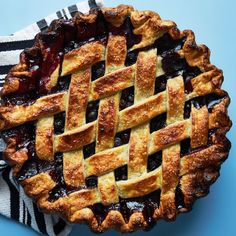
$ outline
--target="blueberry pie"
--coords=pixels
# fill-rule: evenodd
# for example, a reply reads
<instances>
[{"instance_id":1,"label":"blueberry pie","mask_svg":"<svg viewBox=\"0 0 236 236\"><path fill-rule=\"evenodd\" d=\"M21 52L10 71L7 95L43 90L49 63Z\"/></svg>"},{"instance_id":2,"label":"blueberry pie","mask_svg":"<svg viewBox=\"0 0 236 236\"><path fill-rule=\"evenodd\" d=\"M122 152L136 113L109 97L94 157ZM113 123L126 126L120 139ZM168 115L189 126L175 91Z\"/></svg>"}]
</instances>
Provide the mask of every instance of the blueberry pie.
<instances>
[{"instance_id":1,"label":"blueberry pie","mask_svg":"<svg viewBox=\"0 0 236 236\"><path fill-rule=\"evenodd\" d=\"M224 78L221 71L209 62L210 50L205 46L196 44L193 32L189 30L179 31L174 22L162 20L158 14L151 11L135 11L132 6L122 5L115 8L92 8L88 14L77 13L71 20L54 20L48 29L36 36L34 46L23 51L20 57L20 63L11 69L1 90L0 123L1 134L7 145L4 155L5 159L12 167L15 178L43 212L56 213L70 222L87 222L94 232L102 232L112 227L123 232L129 232L139 229L149 230L158 219L174 220L178 213L189 211L196 199L208 194L210 185L218 178L221 165L228 155L230 144L225 135L232 125L226 110L230 101L228 94L220 88Z\"/></svg>"}]
</instances>

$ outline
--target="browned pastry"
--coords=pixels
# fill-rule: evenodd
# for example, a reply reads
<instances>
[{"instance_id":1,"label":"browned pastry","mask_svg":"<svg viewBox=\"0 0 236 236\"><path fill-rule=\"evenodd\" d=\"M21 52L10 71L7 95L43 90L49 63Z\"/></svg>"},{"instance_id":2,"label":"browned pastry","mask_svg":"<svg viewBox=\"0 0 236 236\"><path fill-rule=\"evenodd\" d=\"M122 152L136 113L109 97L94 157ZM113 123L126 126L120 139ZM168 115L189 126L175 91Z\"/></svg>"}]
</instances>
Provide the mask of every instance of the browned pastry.
<instances>
[{"instance_id":1,"label":"browned pastry","mask_svg":"<svg viewBox=\"0 0 236 236\"><path fill-rule=\"evenodd\" d=\"M34 47L26 50L21 54L20 63L11 70L1 91L0 124L1 133L7 144L5 159L12 166L14 175L25 191L38 205L44 212L57 213L70 222L87 222L93 231L100 232L113 228L125 232L150 228L159 219L174 220L178 213L190 210L195 199L208 193L210 185L217 179L222 162L227 158L231 143L224 136L232 125L226 111L230 100L227 93L220 88L224 78L221 71L209 62L210 50L205 46L196 44L193 32L189 30L180 32L174 22L161 20L158 14L150 11L135 11L132 6L121 5L115 8L92 9L89 14L78 13L72 20L55 20L48 30L36 36Z\"/></svg>"}]
</instances>

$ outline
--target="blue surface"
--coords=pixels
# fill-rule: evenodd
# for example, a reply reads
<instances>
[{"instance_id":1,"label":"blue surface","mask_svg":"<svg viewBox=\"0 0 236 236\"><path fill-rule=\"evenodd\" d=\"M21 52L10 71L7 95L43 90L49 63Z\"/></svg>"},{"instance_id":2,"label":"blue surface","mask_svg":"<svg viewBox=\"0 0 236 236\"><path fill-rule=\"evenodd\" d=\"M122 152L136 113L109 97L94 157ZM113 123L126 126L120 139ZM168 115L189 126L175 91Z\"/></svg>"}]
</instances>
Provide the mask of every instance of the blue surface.
<instances>
[{"instance_id":1,"label":"blue surface","mask_svg":"<svg viewBox=\"0 0 236 236\"><path fill-rule=\"evenodd\" d=\"M160 13L163 19L170 19L178 23L179 29L192 29L196 35L197 42L206 44L212 50L211 62L223 70L225 78L223 88L229 92L231 97L230 115L236 125L236 110L234 109L236 101L235 70L235 56L236 52L235 41L236 35L235 30L236 16L235 11L236 3L232 0L224 1L226 0L177 0L161 0L157 1L151 0L134 0L130 1L114 0L105 0L106 5L111 6L115 6L120 3L125 3L134 5L138 9L151 9ZM236 131L234 126L228 136L232 143L232 147L229 158L223 165L221 172L221 176L218 180L211 188L211 193L206 197L197 201L192 212L184 215L180 215L174 223L159 222L155 228L150 232L146 233L142 232L135 233L136 236L145 235L149 236L154 235L167 236L165 235L198 236L223 236L227 236L236 235L235 218L236 206L235 202L236 198L236 189L235 185L236 179L235 169L236 163L236 141L232 138ZM0 3L1 14L0 15L0 35L7 35L65 6L73 4L77 0L33 0L22 0L18 1L12 0L2 0ZM19 236L38 235L33 231L10 220L0 217L0 235L4 235ZM72 231L71 236L84 235L94 235L88 231L87 226L76 225ZM104 234L105 236L116 235L120 235L119 233L109 232Z\"/></svg>"}]
</instances>

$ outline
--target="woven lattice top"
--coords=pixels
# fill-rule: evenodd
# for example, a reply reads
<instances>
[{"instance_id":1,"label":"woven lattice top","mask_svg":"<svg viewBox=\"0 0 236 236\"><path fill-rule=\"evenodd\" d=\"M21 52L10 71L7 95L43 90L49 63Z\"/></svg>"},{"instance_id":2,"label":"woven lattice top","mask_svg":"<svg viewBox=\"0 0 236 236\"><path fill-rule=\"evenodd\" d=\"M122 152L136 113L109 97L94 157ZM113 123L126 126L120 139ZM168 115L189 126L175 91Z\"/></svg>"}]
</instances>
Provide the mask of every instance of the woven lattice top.
<instances>
[{"instance_id":1,"label":"woven lattice top","mask_svg":"<svg viewBox=\"0 0 236 236\"><path fill-rule=\"evenodd\" d=\"M3 103L0 108L0 126L7 141L6 158L13 167L15 175L24 187L28 195L35 199L40 207L48 211L59 212L70 221L88 220L94 230L101 231L113 225L119 226L122 231L129 231L142 225L146 226L158 218L174 219L177 213L188 210L195 198L206 194L210 185L217 177L220 163L227 156L228 148L224 135L230 126L226 110L229 100L228 95L220 88L222 80L222 72L209 63L209 50L204 46L196 46L192 31L179 32L173 22L161 20L158 15L152 12L138 12L127 6L121 6L117 8L92 12L88 15L79 14L70 22L80 33L82 26L90 32L105 23L109 33L102 37L90 37L69 51L65 46L66 36L70 30L62 30L64 22L57 22L52 25L47 35L54 33L55 39L50 39L50 43L39 36L35 47L40 48L43 55L39 87L38 97L30 102L15 102L25 77L35 77L25 60L30 57L26 51L21 58L21 63L10 72L2 92ZM62 80L69 85L69 89L58 89ZM56 131L56 122L61 122L62 129L60 133ZM62 38L63 46L58 47L57 43ZM97 110L88 111L92 106L97 106ZM29 54L37 54L34 47ZM103 215L98 211L98 206L103 209ZM28 93L32 93L28 83Z\"/></svg>"}]
</instances>

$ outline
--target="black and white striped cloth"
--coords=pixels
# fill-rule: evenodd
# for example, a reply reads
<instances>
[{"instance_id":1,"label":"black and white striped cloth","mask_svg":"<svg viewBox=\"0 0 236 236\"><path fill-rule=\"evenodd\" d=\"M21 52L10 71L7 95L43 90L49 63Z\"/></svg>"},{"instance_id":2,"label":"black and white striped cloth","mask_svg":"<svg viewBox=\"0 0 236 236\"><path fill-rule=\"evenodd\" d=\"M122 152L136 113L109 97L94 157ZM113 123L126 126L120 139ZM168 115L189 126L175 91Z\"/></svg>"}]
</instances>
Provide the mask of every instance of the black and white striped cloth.
<instances>
[{"instance_id":1,"label":"black and white striped cloth","mask_svg":"<svg viewBox=\"0 0 236 236\"><path fill-rule=\"evenodd\" d=\"M0 137L0 214L13 219L30 227L40 233L52 236L57 235L61 236L68 235L73 227L69 225L57 216L47 215L40 212L37 207L25 194L23 190L13 179L11 169L2 159L2 152L6 146ZM0 88L2 87L6 75L13 66L19 62L19 55L24 48L31 47L33 44L35 35L41 31L46 29L52 20L60 18L69 19L78 11L84 12L88 12L89 8L88 1L82 2L61 10L17 32L10 36L0 36ZM102 4L102 0L96 0L97 4Z\"/></svg>"}]
</instances>

